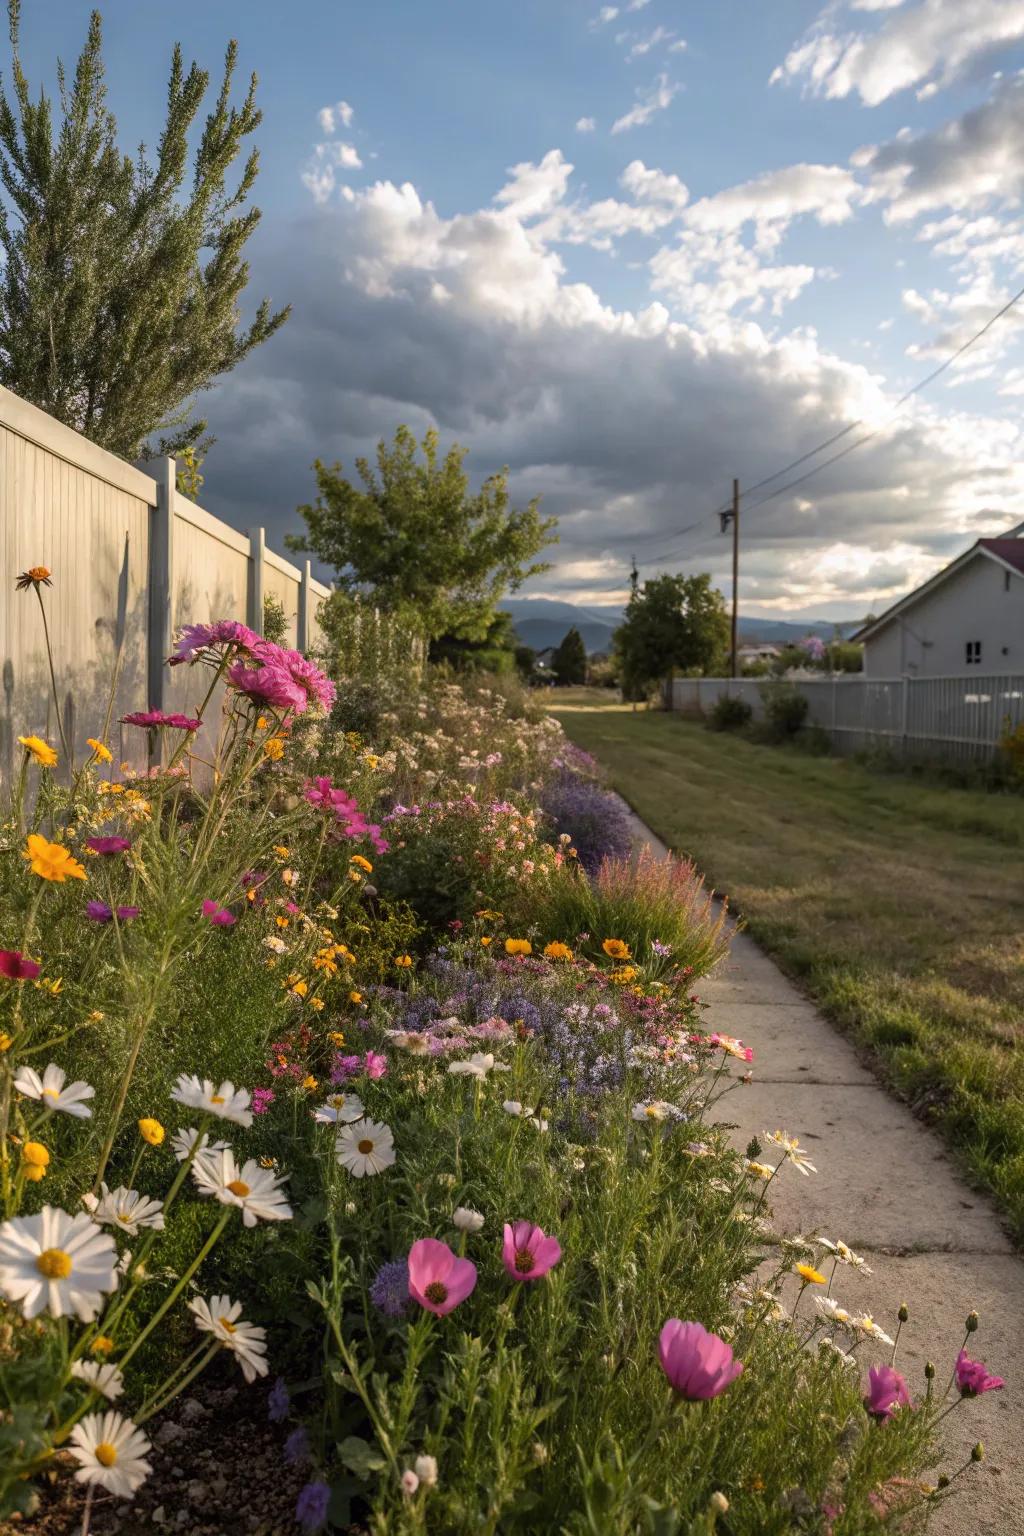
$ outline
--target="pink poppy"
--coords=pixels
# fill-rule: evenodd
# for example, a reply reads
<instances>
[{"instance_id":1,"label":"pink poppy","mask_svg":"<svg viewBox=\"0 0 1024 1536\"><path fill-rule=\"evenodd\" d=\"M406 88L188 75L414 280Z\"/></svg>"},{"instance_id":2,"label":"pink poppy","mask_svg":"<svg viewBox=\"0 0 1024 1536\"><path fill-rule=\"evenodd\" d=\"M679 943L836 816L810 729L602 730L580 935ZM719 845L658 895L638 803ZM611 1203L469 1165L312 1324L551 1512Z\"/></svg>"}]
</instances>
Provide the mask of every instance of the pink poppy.
<instances>
[{"instance_id":1,"label":"pink poppy","mask_svg":"<svg viewBox=\"0 0 1024 1536\"><path fill-rule=\"evenodd\" d=\"M504 1227L503 1263L510 1276L518 1281L532 1281L543 1277L561 1259L562 1251L558 1238L547 1236L539 1226L526 1220L520 1220L512 1224L506 1223Z\"/></svg>"},{"instance_id":2,"label":"pink poppy","mask_svg":"<svg viewBox=\"0 0 1024 1536\"><path fill-rule=\"evenodd\" d=\"M198 730L202 723L200 719L186 716L180 713L169 714L159 710L131 712L120 719L120 723L134 725L144 728L155 729L165 727L193 732Z\"/></svg>"},{"instance_id":3,"label":"pink poppy","mask_svg":"<svg viewBox=\"0 0 1024 1536\"><path fill-rule=\"evenodd\" d=\"M202 902L202 914L213 926L232 926L237 920L236 916L213 900L207 899Z\"/></svg>"},{"instance_id":4,"label":"pink poppy","mask_svg":"<svg viewBox=\"0 0 1024 1536\"><path fill-rule=\"evenodd\" d=\"M86 843L87 848L100 856L108 856L127 851L131 846L131 839L118 836L98 836L87 838Z\"/></svg>"},{"instance_id":5,"label":"pink poppy","mask_svg":"<svg viewBox=\"0 0 1024 1536\"><path fill-rule=\"evenodd\" d=\"M869 1368L869 1379L868 1394L863 1401L867 1412L878 1419L889 1419L898 1407L911 1405L905 1378L891 1366L883 1365Z\"/></svg>"},{"instance_id":6,"label":"pink poppy","mask_svg":"<svg viewBox=\"0 0 1024 1536\"><path fill-rule=\"evenodd\" d=\"M431 1238L424 1238L413 1243L408 1256L409 1282L409 1296L427 1310L438 1316L447 1314L473 1291L477 1280L477 1268L471 1261L457 1256L445 1242Z\"/></svg>"},{"instance_id":7,"label":"pink poppy","mask_svg":"<svg viewBox=\"0 0 1024 1536\"><path fill-rule=\"evenodd\" d=\"M0 950L0 975L12 980L35 979L40 973L41 965L27 958L19 951Z\"/></svg>"},{"instance_id":8,"label":"pink poppy","mask_svg":"<svg viewBox=\"0 0 1024 1536\"><path fill-rule=\"evenodd\" d=\"M731 1347L717 1335L704 1329L700 1323L669 1319L663 1327L659 1339L659 1362L672 1387L683 1396L691 1400L708 1400L716 1397L743 1372L743 1363L735 1359Z\"/></svg>"},{"instance_id":9,"label":"pink poppy","mask_svg":"<svg viewBox=\"0 0 1024 1536\"><path fill-rule=\"evenodd\" d=\"M961 1348L955 1364L955 1375L956 1383L962 1397L972 1397L988 1391L1002 1389L1005 1384L1003 1379L989 1374L987 1368L983 1363L969 1359L965 1350Z\"/></svg>"}]
</instances>

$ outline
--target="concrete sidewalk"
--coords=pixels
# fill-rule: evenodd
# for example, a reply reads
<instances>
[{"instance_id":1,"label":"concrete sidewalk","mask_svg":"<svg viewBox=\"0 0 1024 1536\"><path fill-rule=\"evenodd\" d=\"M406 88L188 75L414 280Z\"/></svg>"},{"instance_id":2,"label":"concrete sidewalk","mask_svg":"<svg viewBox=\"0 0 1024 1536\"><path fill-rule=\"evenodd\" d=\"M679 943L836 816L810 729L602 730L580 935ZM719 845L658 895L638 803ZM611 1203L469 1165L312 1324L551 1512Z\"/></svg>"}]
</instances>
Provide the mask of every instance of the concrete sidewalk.
<instances>
[{"instance_id":1,"label":"concrete sidewalk","mask_svg":"<svg viewBox=\"0 0 1024 1536\"><path fill-rule=\"evenodd\" d=\"M866 1259L874 1273L868 1277L840 1268L833 1293L843 1306L871 1313L886 1332L895 1333L897 1308L906 1301L911 1317L901 1333L898 1364L915 1394L924 1388L923 1363L935 1362L937 1385L944 1387L963 1338L965 1317L974 1309L982 1319L969 1351L1007 1381L1006 1389L963 1404L943 1424L946 1454L939 1470L954 1471L981 1439L987 1458L957 1481L961 1492L938 1511L928 1530L938 1536L1014 1536L1024 1532L1024 1268L989 1204L959 1177L941 1143L862 1066L853 1048L744 933L737 933L725 964L697 989L707 1004L705 1026L739 1037L754 1050L753 1082L724 1099L722 1115L737 1123L732 1135L739 1148L766 1130L784 1129L806 1148L819 1173L807 1177L787 1168L772 1185L775 1230L781 1235L817 1233L846 1243ZM664 845L635 817L636 838L664 854ZM865 1366L882 1360L860 1350Z\"/></svg>"}]
</instances>

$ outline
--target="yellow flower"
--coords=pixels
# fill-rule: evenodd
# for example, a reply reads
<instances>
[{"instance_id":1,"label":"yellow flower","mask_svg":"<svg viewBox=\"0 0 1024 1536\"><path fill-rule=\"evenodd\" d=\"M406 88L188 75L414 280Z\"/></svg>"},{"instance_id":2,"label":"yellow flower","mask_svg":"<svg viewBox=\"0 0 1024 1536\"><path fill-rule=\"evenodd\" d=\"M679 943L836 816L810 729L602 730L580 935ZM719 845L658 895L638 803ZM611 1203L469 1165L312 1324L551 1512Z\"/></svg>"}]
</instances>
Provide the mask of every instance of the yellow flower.
<instances>
[{"instance_id":1,"label":"yellow flower","mask_svg":"<svg viewBox=\"0 0 1024 1536\"><path fill-rule=\"evenodd\" d=\"M351 991L349 995L349 1001L353 1004L358 1005L362 1003L363 999L361 992L356 991Z\"/></svg>"},{"instance_id":2,"label":"yellow flower","mask_svg":"<svg viewBox=\"0 0 1024 1536\"><path fill-rule=\"evenodd\" d=\"M105 1016L103 1012L99 1010L92 1010L88 1016L88 1021L95 1023L102 1021Z\"/></svg>"},{"instance_id":3,"label":"yellow flower","mask_svg":"<svg viewBox=\"0 0 1024 1536\"><path fill-rule=\"evenodd\" d=\"M602 944L602 948L605 954L614 960L625 960L630 958L630 950L628 945L620 939L605 939Z\"/></svg>"},{"instance_id":4,"label":"yellow flower","mask_svg":"<svg viewBox=\"0 0 1024 1536\"><path fill-rule=\"evenodd\" d=\"M481 945L485 947L489 946L493 942L491 936L485 936L480 939Z\"/></svg>"},{"instance_id":5,"label":"yellow flower","mask_svg":"<svg viewBox=\"0 0 1024 1536\"><path fill-rule=\"evenodd\" d=\"M16 588L22 590L26 589L30 586L52 585L50 568L40 565L31 567L24 573L19 574L16 581Z\"/></svg>"},{"instance_id":6,"label":"yellow flower","mask_svg":"<svg viewBox=\"0 0 1024 1536\"><path fill-rule=\"evenodd\" d=\"M527 956L532 954L532 945L530 941L523 939L515 939L509 938L505 940L504 948L507 954L511 956Z\"/></svg>"},{"instance_id":7,"label":"yellow flower","mask_svg":"<svg viewBox=\"0 0 1024 1536\"><path fill-rule=\"evenodd\" d=\"M4 1032L0 1032L0 1053L9 1050L13 1043L13 1036Z\"/></svg>"},{"instance_id":8,"label":"yellow flower","mask_svg":"<svg viewBox=\"0 0 1024 1536\"><path fill-rule=\"evenodd\" d=\"M264 743L263 748L264 753L267 758L272 761L279 761L283 758L285 747L285 739L279 736L275 736L270 738Z\"/></svg>"},{"instance_id":9,"label":"yellow flower","mask_svg":"<svg viewBox=\"0 0 1024 1536\"><path fill-rule=\"evenodd\" d=\"M318 1086L318 1082L316 1078L310 1074L303 1079L302 1086L305 1090L312 1091L316 1090Z\"/></svg>"},{"instance_id":10,"label":"yellow flower","mask_svg":"<svg viewBox=\"0 0 1024 1536\"><path fill-rule=\"evenodd\" d=\"M289 927L289 920L287 917L279 915L275 919L276 926L283 929Z\"/></svg>"},{"instance_id":11,"label":"yellow flower","mask_svg":"<svg viewBox=\"0 0 1024 1536\"><path fill-rule=\"evenodd\" d=\"M492 921L500 921L504 915L499 912L489 909L482 909L474 914L480 919Z\"/></svg>"},{"instance_id":12,"label":"yellow flower","mask_svg":"<svg viewBox=\"0 0 1024 1536\"><path fill-rule=\"evenodd\" d=\"M54 767L59 759L56 751L46 742L35 735L17 737L19 742L41 767Z\"/></svg>"},{"instance_id":13,"label":"yellow flower","mask_svg":"<svg viewBox=\"0 0 1024 1536\"><path fill-rule=\"evenodd\" d=\"M297 974L293 973L287 979L283 985L293 994L300 997L305 997L308 992L308 983Z\"/></svg>"},{"instance_id":14,"label":"yellow flower","mask_svg":"<svg viewBox=\"0 0 1024 1536\"><path fill-rule=\"evenodd\" d=\"M63 984L61 977L55 978L40 977L35 984L37 988L47 991L53 996L57 996L61 993Z\"/></svg>"},{"instance_id":15,"label":"yellow flower","mask_svg":"<svg viewBox=\"0 0 1024 1536\"><path fill-rule=\"evenodd\" d=\"M113 1338L103 1335L98 1335L93 1341L89 1347L92 1354L101 1355L105 1356L110 1354L115 1347Z\"/></svg>"},{"instance_id":16,"label":"yellow flower","mask_svg":"<svg viewBox=\"0 0 1024 1536\"><path fill-rule=\"evenodd\" d=\"M155 1147L160 1145L165 1139L165 1129L159 1121L153 1118L141 1118L138 1122L138 1128L141 1136L148 1144Z\"/></svg>"},{"instance_id":17,"label":"yellow flower","mask_svg":"<svg viewBox=\"0 0 1024 1536\"><path fill-rule=\"evenodd\" d=\"M805 1284L827 1284L827 1278L811 1266L803 1263L794 1265L794 1272L802 1278Z\"/></svg>"},{"instance_id":18,"label":"yellow flower","mask_svg":"<svg viewBox=\"0 0 1024 1536\"><path fill-rule=\"evenodd\" d=\"M87 745L91 748L95 758L99 761L104 763L108 763L112 761L112 754L105 744L97 739L93 738L87 738Z\"/></svg>"},{"instance_id":19,"label":"yellow flower","mask_svg":"<svg viewBox=\"0 0 1024 1536\"><path fill-rule=\"evenodd\" d=\"M358 854L351 856L350 862L358 867L368 874L373 872L373 866L366 858Z\"/></svg>"},{"instance_id":20,"label":"yellow flower","mask_svg":"<svg viewBox=\"0 0 1024 1536\"><path fill-rule=\"evenodd\" d=\"M104 780L99 783L98 788L100 794L107 794L116 795L124 793L125 787L123 784Z\"/></svg>"},{"instance_id":21,"label":"yellow flower","mask_svg":"<svg viewBox=\"0 0 1024 1536\"><path fill-rule=\"evenodd\" d=\"M308 999L308 1006L317 1012L323 1011L325 1005L323 999L315 996Z\"/></svg>"},{"instance_id":22,"label":"yellow flower","mask_svg":"<svg viewBox=\"0 0 1024 1536\"><path fill-rule=\"evenodd\" d=\"M87 875L81 863L74 859L68 849L57 843L51 843L39 834L29 834L23 857L29 861L33 872L49 882L62 883L69 877L85 880Z\"/></svg>"},{"instance_id":23,"label":"yellow flower","mask_svg":"<svg viewBox=\"0 0 1024 1536\"><path fill-rule=\"evenodd\" d=\"M366 761L371 770L375 770L378 766L379 762L379 758L375 755L371 753L367 753L364 760Z\"/></svg>"},{"instance_id":24,"label":"yellow flower","mask_svg":"<svg viewBox=\"0 0 1024 1536\"><path fill-rule=\"evenodd\" d=\"M609 978L611 982L617 985L625 985L633 981L636 977L638 973L635 967L631 966L625 966L613 970L609 974Z\"/></svg>"},{"instance_id":25,"label":"yellow flower","mask_svg":"<svg viewBox=\"0 0 1024 1536\"><path fill-rule=\"evenodd\" d=\"M43 1144L29 1140L22 1146L23 1172L25 1178L31 1182L38 1182L44 1177L50 1161L50 1155L48 1150Z\"/></svg>"},{"instance_id":26,"label":"yellow flower","mask_svg":"<svg viewBox=\"0 0 1024 1536\"><path fill-rule=\"evenodd\" d=\"M266 717L262 715L257 718L256 724L256 728L261 731L266 731L269 727L270 723Z\"/></svg>"},{"instance_id":27,"label":"yellow flower","mask_svg":"<svg viewBox=\"0 0 1024 1536\"><path fill-rule=\"evenodd\" d=\"M747 1166L747 1171L758 1177L767 1180L771 1178L775 1172L775 1168L771 1165L755 1161L748 1161Z\"/></svg>"},{"instance_id":28,"label":"yellow flower","mask_svg":"<svg viewBox=\"0 0 1024 1536\"><path fill-rule=\"evenodd\" d=\"M572 958L572 950L566 945L558 941L554 941L545 946L543 953L546 958L558 960L563 959L567 960Z\"/></svg>"},{"instance_id":29,"label":"yellow flower","mask_svg":"<svg viewBox=\"0 0 1024 1536\"><path fill-rule=\"evenodd\" d=\"M411 967L413 963L412 957L408 954L403 954L395 958L395 964L400 968L406 969Z\"/></svg>"},{"instance_id":30,"label":"yellow flower","mask_svg":"<svg viewBox=\"0 0 1024 1536\"><path fill-rule=\"evenodd\" d=\"M351 883L360 883L363 877L357 869L350 869L348 872L348 877Z\"/></svg>"},{"instance_id":31,"label":"yellow flower","mask_svg":"<svg viewBox=\"0 0 1024 1536\"><path fill-rule=\"evenodd\" d=\"M340 1047L345 1044L345 1037L343 1031L332 1031L328 1033L328 1038L333 1045Z\"/></svg>"},{"instance_id":32,"label":"yellow flower","mask_svg":"<svg viewBox=\"0 0 1024 1536\"><path fill-rule=\"evenodd\" d=\"M274 845L273 852L281 858L286 860L290 855L290 851L286 846L280 845Z\"/></svg>"}]
</instances>

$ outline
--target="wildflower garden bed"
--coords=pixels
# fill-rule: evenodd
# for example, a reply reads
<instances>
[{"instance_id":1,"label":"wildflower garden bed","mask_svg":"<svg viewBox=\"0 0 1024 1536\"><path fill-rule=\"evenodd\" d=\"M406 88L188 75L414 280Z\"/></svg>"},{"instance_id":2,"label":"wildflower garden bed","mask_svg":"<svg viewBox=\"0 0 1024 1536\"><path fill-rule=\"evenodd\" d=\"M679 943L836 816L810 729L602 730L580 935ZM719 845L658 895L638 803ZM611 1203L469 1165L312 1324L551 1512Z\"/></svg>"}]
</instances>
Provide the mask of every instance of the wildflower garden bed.
<instances>
[{"instance_id":1,"label":"wildflower garden bed","mask_svg":"<svg viewBox=\"0 0 1024 1536\"><path fill-rule=\"evenodd\" d=\"M687 863L628 857L594 764L515 694L358 674L340 657L327 669L228 623L184 631L173 662L207 671L209 703L193 717L138 716L158 767L133 775L115 763L102 731L83 757L28 733L0 838L0 1503L11 1531L204 1529L214 1505L220 1530L667 1533L863 1532L919 1529L964 1469L921 1480L941 1458L941 1417L1001 1383L952 1344L938 1377L908 1384L898 1370L898 1330L844 1310L844 1276L859 1260L830 1233L798 1260L771 1239L773 1181L812 1175L804 1150L780 1127L739 1156L727 1140L728 1094L752 1065L744 1043L702 1028L699 982L724 954L723 921ZM783 1309L778 1291L796 1268L798 1301ZM201 720L213 755L195 749Z\"/></svg>"}]
</instances>

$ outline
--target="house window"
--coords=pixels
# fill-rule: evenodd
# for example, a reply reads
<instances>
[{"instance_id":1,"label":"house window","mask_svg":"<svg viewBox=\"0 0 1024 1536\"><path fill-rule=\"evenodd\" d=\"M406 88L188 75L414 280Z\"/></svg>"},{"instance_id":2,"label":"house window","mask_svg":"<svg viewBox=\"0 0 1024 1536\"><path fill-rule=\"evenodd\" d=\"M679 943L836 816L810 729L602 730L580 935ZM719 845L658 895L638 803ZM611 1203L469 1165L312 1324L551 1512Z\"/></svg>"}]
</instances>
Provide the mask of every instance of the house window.
<instances>
[{"instance_id":1,"label":"house window","mask_svg":"<svg viewBox=\"0 0 1024 1536\"><path fill-rule=\"evenodd\" d=\"M965 660L968 665L981 663L982 655L982 643L979 639L966 642L965 650Z\"/></svg>"}]
</instances>

